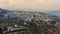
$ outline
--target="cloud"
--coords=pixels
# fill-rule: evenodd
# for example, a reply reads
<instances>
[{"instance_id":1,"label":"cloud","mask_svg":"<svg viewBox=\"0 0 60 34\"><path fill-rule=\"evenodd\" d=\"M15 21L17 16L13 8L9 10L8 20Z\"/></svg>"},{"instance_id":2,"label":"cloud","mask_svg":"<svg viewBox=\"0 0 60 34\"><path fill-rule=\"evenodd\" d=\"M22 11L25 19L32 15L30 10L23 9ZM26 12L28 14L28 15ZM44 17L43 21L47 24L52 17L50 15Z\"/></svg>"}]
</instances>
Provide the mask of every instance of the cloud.
<instances>
[{"instance_id":1,"label":"cloud","mask_svg":"<svg viewBox=\"0 0 60 34\"><path fill-rule=\"evenodd\" d=\"M59 10L60 8L60 0L0 0L0 7L5 8L27 8L36 9L49 10Z\"/></svg>"}]
</instances>

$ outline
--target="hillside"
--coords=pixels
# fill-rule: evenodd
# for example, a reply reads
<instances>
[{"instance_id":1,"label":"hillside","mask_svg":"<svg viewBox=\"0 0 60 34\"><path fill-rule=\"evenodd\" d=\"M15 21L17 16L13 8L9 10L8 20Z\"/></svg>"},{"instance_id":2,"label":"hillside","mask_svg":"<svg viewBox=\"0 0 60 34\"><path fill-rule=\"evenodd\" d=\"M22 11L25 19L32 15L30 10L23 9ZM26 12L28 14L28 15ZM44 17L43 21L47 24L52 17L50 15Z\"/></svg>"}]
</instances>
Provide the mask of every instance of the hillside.
<instances>
[{"instance_id":1,"label":"hillside","mask_svg":"<svg viewBox=\"0 0 60 34\"><path fill-rule=\"evenodd\" d=\"M20 27L21 28L21 26L23 26L23 28L22 29L27 29L28 31L31 31L32 33L34 32L34 33L40 33L40 30L41 32L47 31L47 32L51 32L55 30L56 31L55 29L57 28L57 26L60 26L60 25L57 24L60 23L60 20L58 16L55 16L55 15L45 14L40 12L27 12L27 11L10 11L10 10L4 10L4 9L0 9L0 23L3 23L3 27L5 27L5 26L13 26L14 27L14 25L17 25L17 27ZM53 28L51 29L51 28ZM46 29L46 30L45 29ZM53 29L53 30L52 30ZM38 32L39 31L39 32Z\"/></svg>"},{"instance_id":2,"label":"hillside","mask_svg":"<svg viewBox=\"0 0 60 34\"><path fill-rule=\"evenodd\" d=\"M21 11L15 11L5 10L0 8L0 14L1 16L0 17L3 18L7 19L10 18L18 18L24 20L29 20L34 19L38 20L51 21L55 21L59 19L60 18L54 15L46 14L39 12L33 12Z\"/></svg>"}]
</instances>

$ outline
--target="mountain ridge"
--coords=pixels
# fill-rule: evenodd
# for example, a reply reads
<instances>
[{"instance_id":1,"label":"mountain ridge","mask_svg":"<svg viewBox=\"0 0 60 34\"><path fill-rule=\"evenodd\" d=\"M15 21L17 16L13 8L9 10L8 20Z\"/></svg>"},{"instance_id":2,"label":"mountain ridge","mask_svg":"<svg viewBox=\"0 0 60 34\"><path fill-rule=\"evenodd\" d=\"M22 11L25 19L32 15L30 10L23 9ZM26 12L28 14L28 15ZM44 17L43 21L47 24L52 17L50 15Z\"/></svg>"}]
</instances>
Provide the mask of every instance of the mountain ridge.
<instances>
[{"instance_id":1,"label":"mountain ridge","mask_svg":"<svg viewBox=\"0 0 60 34\"><path fill-rule=\"evenodd\" d=\"M9 10L0 8L0 14L2 10L2 14L4 11L4 13L15 12L33 12L40 13L52 15L60 16L60 11L56 10L58 11L54 11L53 9L53 11L49 11L45 10L47 11L41 10L32 10L34 9L30 10L32 9L28 10L29 9L25 10L20 10L22 9L18 10Z\"/></svg>"}]
</instances>

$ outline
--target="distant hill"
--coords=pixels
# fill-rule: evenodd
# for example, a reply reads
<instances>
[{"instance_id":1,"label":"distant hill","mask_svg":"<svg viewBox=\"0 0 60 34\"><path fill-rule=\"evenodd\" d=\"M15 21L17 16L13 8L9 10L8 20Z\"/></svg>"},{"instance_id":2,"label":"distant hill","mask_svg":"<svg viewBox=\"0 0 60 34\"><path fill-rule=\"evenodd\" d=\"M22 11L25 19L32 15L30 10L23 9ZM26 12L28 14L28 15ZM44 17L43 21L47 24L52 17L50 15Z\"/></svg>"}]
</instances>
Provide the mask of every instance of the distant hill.
<instances>
[{"instance_id":1,"label":"distant hill","mask_svg":"<svg viewBox=\"0 0 60 34\"><path fill-rule=\"evenodd\" d=\"M34 12L30 11L26 11L22 10L24 11L12 10L14 11L2 9L0 7L0 14L4 15L5 17L10 16L14 16L15 15L16 16L21 14L25 14L28 15L26 14L30 15L34 15L32 14L36 15L45 14L40 12L36 12L32 11Z\"/></svg>"},{"instance_id":2,"label":"distant hill","mask_svg":"<svg viewBox=\"0 0 60 34\"><path fill-rule=\"evenodd\" d=\"M38 11L33 12L35 11L26 11L22 10L24 11L14 10L9 10L1 9L0 7L0 14L2 14L6 17L11 16L12 17L13 16L17 17L15 16L20 17L18 16L22 14L23 16L24 14L28 15L32 15L41 16L45 16L50 15L48 16L58 15L60 12L58 11L59 12L55 11L47 12L49 11L43 12L44 11L38 12L40 11L36 12Z\"/></svg>"},{"instance_id":3,"label":"distant hill","mask_svg":"<svg viewBox=\"0 0 60 34\"><path fill-rule=\"evenodd\" d=\"M35 9L10 9L10 10L9 9L6 9L6 10L9 10L11 12L11 11L17 11L17 12L20 11L21 12L21 11L25 11L25 12L40 12L40 13L51 14L52 15L60 16L60 10L39 10L39 9L38 10L37 9L36 10ZM1 10L1 8L0 9ZM5 10L5 9L4 10Z\"/></svg>"},{"instance_id":4,"label":"distant hill","mask_svg":"<svg viewBox=\"0 0 60 34\"><path fill-rule=\"evenodd\" d=\"M60 11L58 10L54 11L46 11L42 13L44 13L53 15L60 16Z\"/></svg>"}]
</instances>

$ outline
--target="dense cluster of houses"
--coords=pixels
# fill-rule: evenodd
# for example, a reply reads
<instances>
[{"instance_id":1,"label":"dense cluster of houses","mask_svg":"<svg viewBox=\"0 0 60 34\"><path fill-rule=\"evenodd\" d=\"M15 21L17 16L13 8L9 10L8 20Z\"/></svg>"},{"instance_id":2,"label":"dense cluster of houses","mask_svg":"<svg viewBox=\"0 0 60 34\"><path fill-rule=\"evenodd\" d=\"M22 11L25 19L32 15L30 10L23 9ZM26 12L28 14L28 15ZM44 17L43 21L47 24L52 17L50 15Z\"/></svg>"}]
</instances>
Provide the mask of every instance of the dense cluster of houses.
<instances>
[{"instance_id":1,"label":"dense cluster of houses","mask_svg":"<svg viewBox=\"0 0 60 34\"><path fill-rule=\"evenodd\" d=\"M20 22L12 25L14 26L10 25L4 26L7 28L4 30L8 31L10 31L19 30L28 29L29 26L35 27L38 26L38 27L46 25L45 26L51 25L50 26L54 28L57 24L58 26L57 22L58 24L57 20L60 19L56 16L53 16L45 14L36 13L32 13L26 12L28 13L24 12L14 12L12 13L8 14L10 13L6 14L5 13L2 17L1 15L1 19L4 15L4 19L6 16L6 19L12 19L16 18L18 22L19 21ZM19 27L18 25L19 23Z\"/></svg>"}]
</instances>

